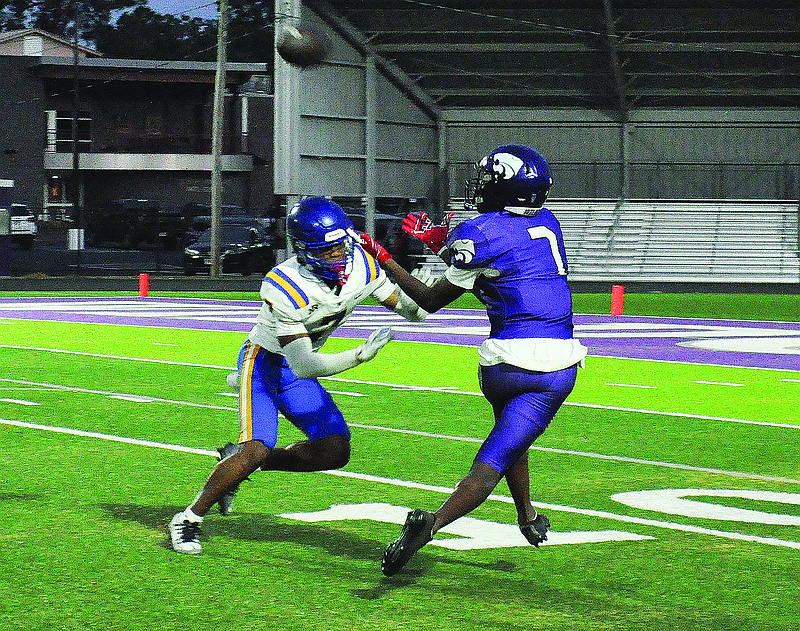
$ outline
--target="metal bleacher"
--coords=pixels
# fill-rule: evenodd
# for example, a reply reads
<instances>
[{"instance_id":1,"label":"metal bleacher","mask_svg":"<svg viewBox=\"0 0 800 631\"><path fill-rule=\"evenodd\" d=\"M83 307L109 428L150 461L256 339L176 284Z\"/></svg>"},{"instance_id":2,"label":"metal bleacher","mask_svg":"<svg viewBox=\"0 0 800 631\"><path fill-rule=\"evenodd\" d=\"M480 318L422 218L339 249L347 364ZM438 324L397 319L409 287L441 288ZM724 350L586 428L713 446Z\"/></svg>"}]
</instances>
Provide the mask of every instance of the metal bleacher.
<instances>
[{"instance_id":1,"label":"metal bleacher","mask_svg":"<svg viewBox=\"0 0 800 631\"><path fill-rule=\"evenodd\" d=\"M570 281L639 282L800 283L800 261L798 253L798 204L778 201L722 200L550 200L546 205L561 222L570 270ZM470 215L457 199L450 206L456 213L451 221L453 227ZM444 265L437 257L427 256L422 264L435 273L443 271Z\"/></svg>"}]
</instances>

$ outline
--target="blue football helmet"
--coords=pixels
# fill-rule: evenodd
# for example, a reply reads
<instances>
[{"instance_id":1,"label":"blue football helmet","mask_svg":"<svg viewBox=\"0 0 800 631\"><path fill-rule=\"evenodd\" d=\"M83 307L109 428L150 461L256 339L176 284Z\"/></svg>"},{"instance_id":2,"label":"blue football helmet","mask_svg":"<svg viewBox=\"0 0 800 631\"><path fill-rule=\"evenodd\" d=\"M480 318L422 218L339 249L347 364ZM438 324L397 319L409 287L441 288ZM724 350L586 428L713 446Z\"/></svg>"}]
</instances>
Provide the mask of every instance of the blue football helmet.
<instances>
[{"instance_id":1,"label":"blue football helmet","mask_svg":"<svg viewBox=\"0 0 800 631\"><path fill-rule=\"evenodd\" d=\"M302 200L291 209L287 216L287 235L300 265L319 278L344 284L352 264L354 243L357 236L352 222L341 207L331 200L324 197L310 197ZM334 261L322 257L322 250L337 244L344 244L344 256Z\"/></svg>"},{"instance_id":2,"label":"blue football helmet","mask_svg":"<svg viewBox=\"0 0 800 631\"><path fill-rule=\"evenodd\" d=\"M533 149L522 145L504 145L494 150L475 165L476 173L474 177L466 182L466 195L465 208L482 213L503 210L522 215L535 215L543 205L553 182L549 165L541 155Z\"/></svg>"}]
</instances>

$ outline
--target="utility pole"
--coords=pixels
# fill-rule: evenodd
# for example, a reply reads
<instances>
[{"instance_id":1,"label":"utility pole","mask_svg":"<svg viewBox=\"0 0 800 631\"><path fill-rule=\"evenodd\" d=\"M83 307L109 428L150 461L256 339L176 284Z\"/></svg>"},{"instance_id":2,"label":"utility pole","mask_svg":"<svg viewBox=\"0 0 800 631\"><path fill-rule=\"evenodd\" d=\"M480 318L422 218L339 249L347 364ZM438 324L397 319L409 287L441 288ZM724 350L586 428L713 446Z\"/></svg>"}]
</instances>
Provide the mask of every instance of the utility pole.
<instances>
[{"instance_id":1,"label":"utility pole","mask_svg":"<svg viewBox=\"0 0 800 631\"><path fill-rule=\"evenodd\" d=\"M217 51L217 59L212 126L211 200L211 259L210 278L219 278L221 270L221 196L222 192L221 169L221 161L224 117L224 102L226 78L227 40L227 0L219 0Z\"/></svg>"},{"instance_id":2,"label":"utility pole","mask_svg":"<svg viewBox=\"0 0 800 631\"><path fill-rule=\"evenodd\" d=\"M73 100L72 123L72 182L73 220L76 231L76 271L80 276L81 270L81 256L83 228L83 221L80 204L80 188L78 134L79 112L79 55L78 50L81 19L81 8L76 1L73 6L75 11L74 22L73 49Z\"/></svg>"}]
</instances>

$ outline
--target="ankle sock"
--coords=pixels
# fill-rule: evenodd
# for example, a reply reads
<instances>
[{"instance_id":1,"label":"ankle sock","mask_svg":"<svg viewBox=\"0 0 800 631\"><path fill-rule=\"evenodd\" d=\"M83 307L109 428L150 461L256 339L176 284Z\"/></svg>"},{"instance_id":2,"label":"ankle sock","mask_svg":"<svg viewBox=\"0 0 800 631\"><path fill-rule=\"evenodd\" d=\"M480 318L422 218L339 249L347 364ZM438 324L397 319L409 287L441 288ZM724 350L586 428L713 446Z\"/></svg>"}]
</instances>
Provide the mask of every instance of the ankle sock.
<instances>
[{"instance_id":1,"label":"ankle sock","mask_svg":"<svg viewBox=\"0 0 800 631\"><path fill-rule=\"evenodd\" d=\"M187 508L183 514L185 519L190 521L194 523L200 523L203 521L204 517L195 514L191 508Z\"/></svg>"}]
</instances>

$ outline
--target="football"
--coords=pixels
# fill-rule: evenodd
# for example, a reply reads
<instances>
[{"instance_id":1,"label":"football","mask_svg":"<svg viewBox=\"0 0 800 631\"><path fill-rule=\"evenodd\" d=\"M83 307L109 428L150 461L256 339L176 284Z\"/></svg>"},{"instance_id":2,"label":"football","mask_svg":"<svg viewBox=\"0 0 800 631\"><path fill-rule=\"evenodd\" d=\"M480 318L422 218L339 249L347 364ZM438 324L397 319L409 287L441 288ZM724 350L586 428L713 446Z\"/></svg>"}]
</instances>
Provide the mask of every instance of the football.
<instances>
[{"instance_id":1,"label":"football","mask_svg":"<svg viewBox=\"0 0 800 631\"><path fill-rule=\"evenodd\" d=\"M286 62L301 68L307 68L321 63L328 57L332 48L332 43L329 37L320 28L310 25L298 25L285 27L277 40L277 51Z\"/></svg>"}]
</instances>

